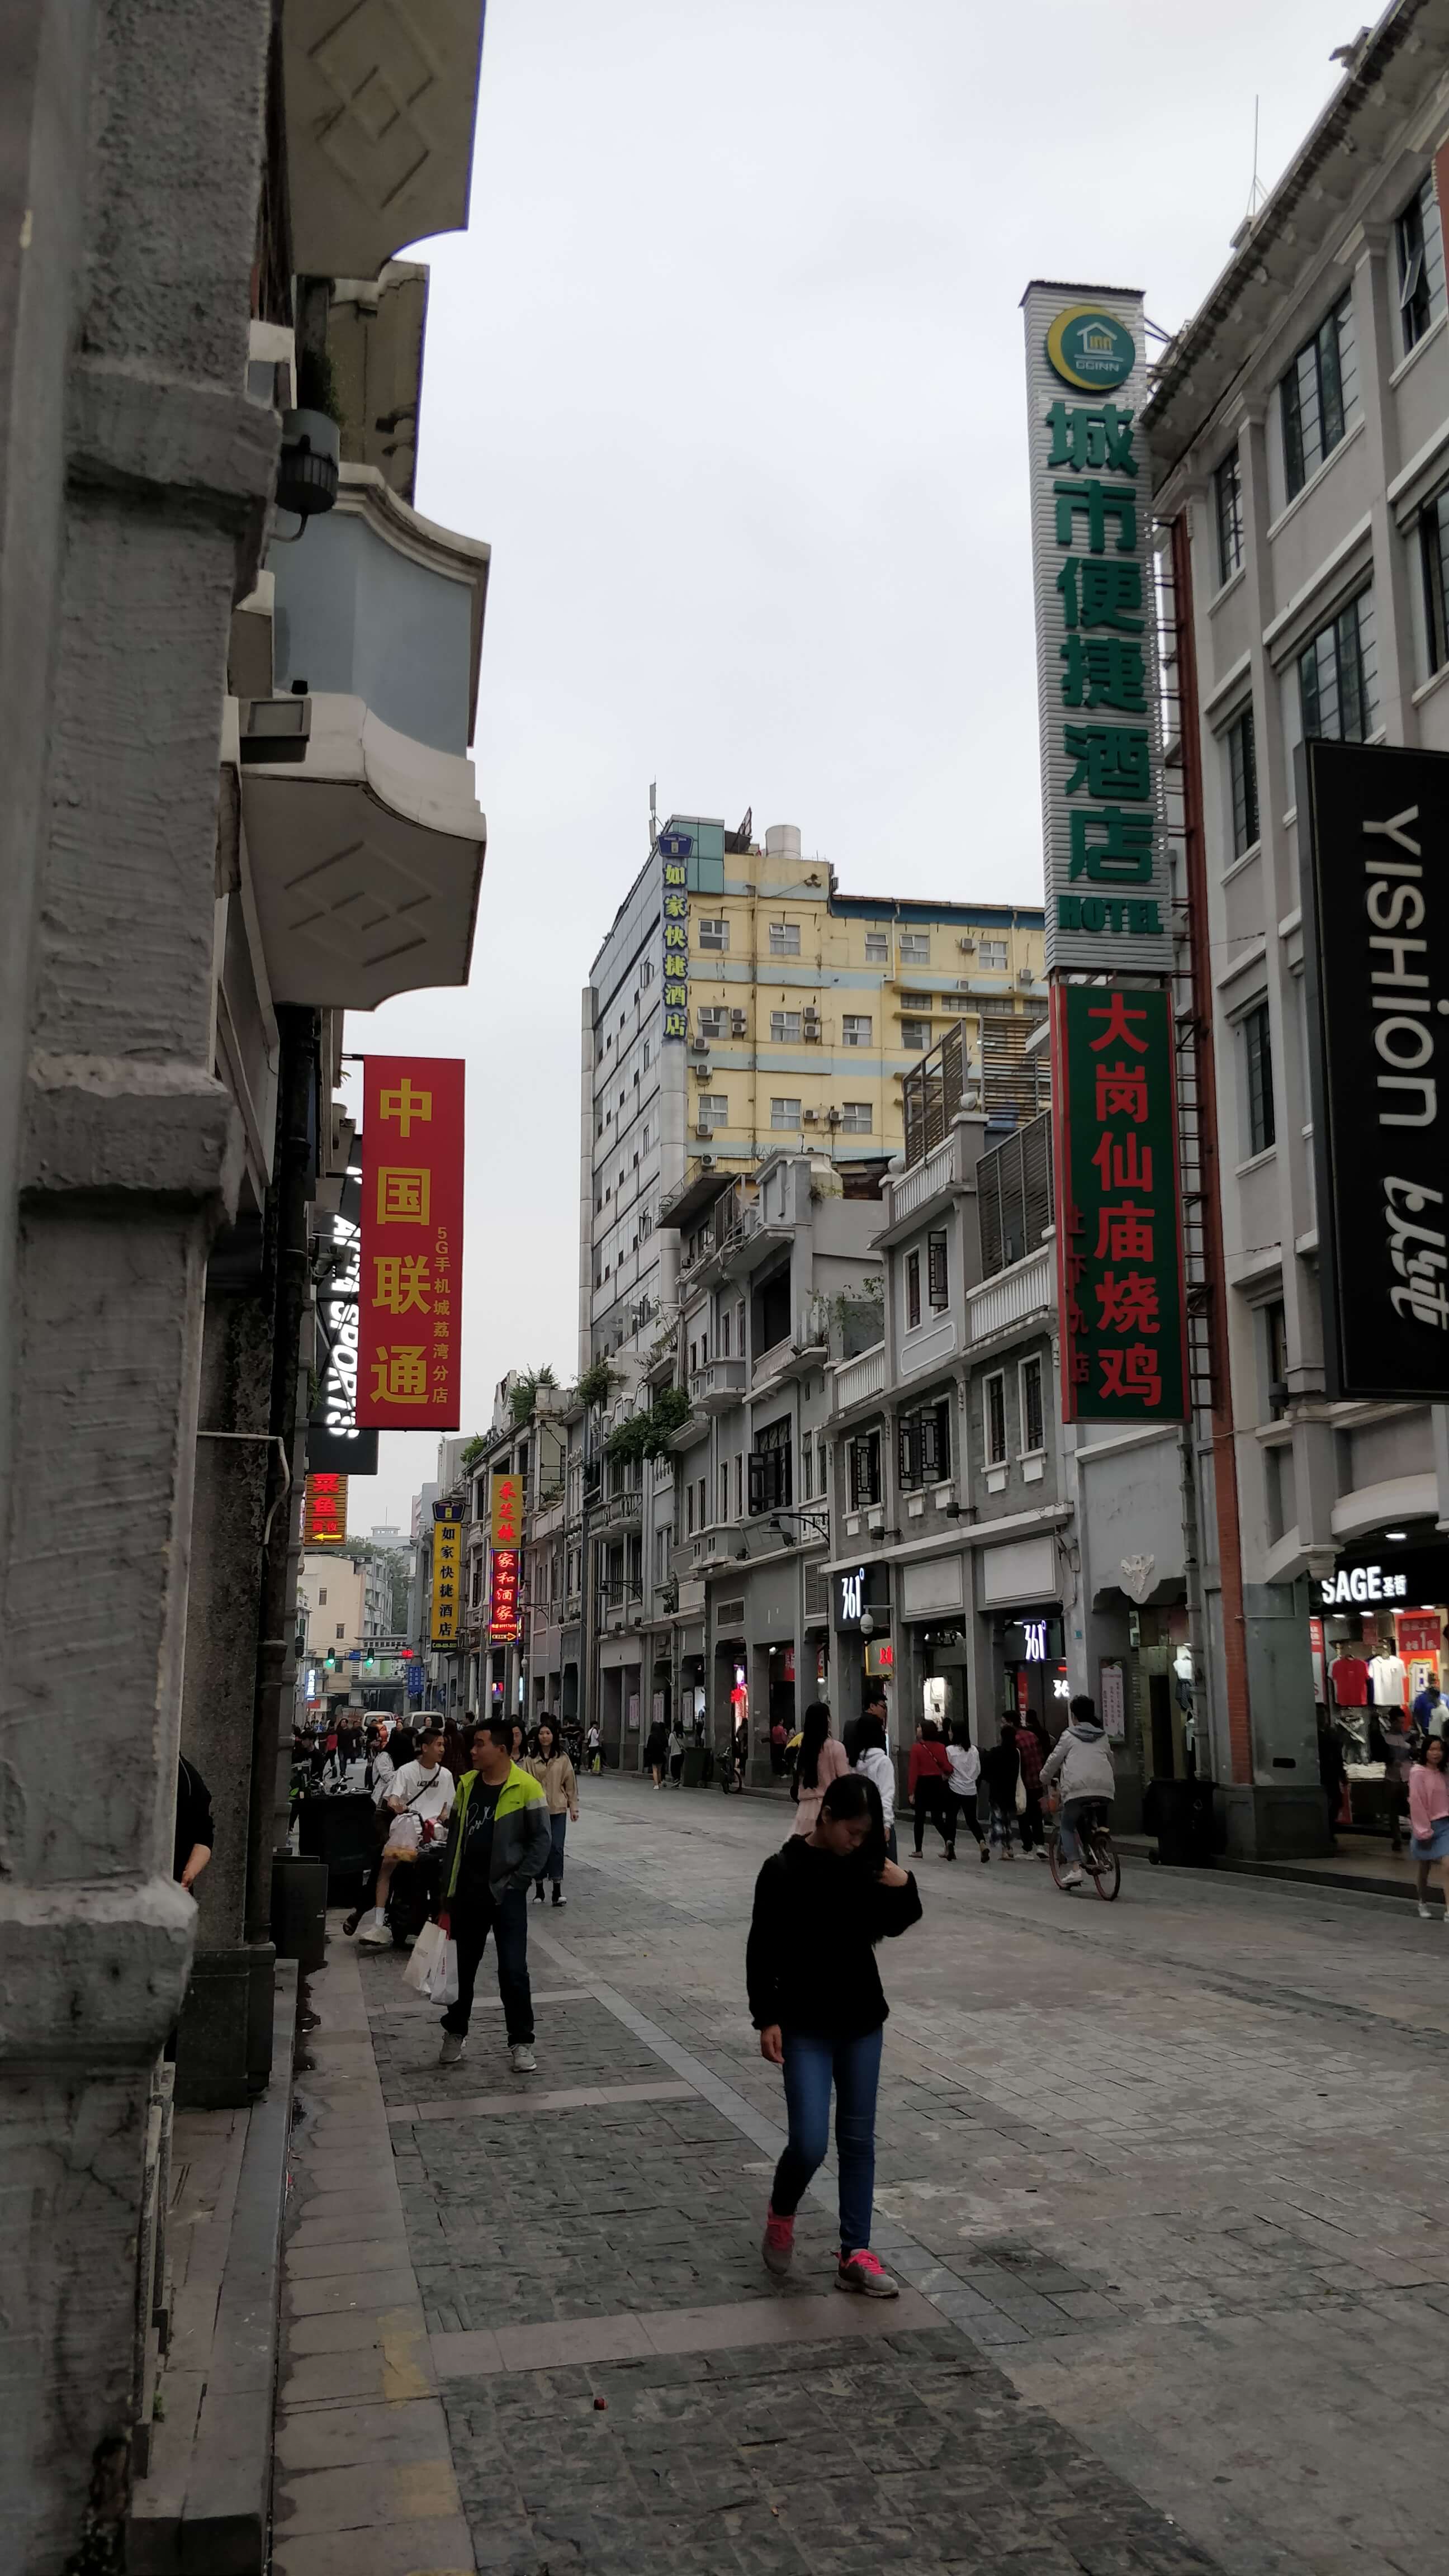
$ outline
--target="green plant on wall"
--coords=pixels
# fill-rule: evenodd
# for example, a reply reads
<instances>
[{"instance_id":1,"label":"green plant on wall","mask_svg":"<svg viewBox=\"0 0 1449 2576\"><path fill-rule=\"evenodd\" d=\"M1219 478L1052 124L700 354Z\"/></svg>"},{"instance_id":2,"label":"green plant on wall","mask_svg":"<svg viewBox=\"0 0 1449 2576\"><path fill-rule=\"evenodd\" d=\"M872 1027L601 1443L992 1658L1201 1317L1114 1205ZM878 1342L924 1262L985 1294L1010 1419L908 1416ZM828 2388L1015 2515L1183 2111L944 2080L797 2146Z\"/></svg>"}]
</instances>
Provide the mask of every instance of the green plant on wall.
<instances>
[{"instance_id":1,"label":"green plant on wall","mask_svg":"<svg viewBox=\"0 0 1449 2576\"><path fill-rule=\"evenodd\" d=\"M605 1444L606 1453L613 1462L633 1462L662 1457L668 1453L670 1438L689 1417L691 1408L687 1393L681 1388L666 1388L657 1395L649 1411L630 1415L611 1432Z\"/></svg>"},{"instance_id":2,"label":"green plant on wall","mask_svg":"<svg viewBox=\"0 0 1449 2576\"><path fill-rule=\"evenodd\" d=\"M522 1428L534 1413L539 1389L555 1389L557 1382L550 1365L544 1364L539 1368L527 1372L518 1379L510 1391L509 1400L511 1419L515 1428Z\"/></svg>"},{"instance_id":3,"label":"green plant on wall","mask_svg":"<svg viewBox=\"0 0 1449 2576\"><path fill-rule=\"evenodd\" d=\"M606 1361L599 1359L581 1375L573 1390L575 1400L588 1408L605 1404L613 1387L619 1382L617 1373L610 1369Z\"/></svg>"},{"instance_id":4,"label":"green plant on wall","mask_svg":"<svg viewBox=\"0 0 1449 2576\"><path fill-rule=\"evenodd\" d=\"M471 1473L486 1449L487 1440L485 1435L479 1434L471 1437L465 1442L461 1455L461 1469L466 1474Z\"/></svg>"}]
</instances>

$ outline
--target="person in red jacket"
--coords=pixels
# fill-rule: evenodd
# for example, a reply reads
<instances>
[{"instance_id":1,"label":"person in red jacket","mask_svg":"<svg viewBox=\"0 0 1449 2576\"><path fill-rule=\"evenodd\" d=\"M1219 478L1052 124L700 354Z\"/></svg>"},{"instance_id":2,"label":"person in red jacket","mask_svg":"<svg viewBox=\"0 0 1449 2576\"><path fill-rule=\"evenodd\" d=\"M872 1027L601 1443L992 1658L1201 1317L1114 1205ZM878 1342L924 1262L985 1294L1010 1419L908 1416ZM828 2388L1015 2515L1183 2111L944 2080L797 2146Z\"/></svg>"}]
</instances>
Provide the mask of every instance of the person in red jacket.
<instances>
[{"instance_id":1,"label":"person in red jacket","mask_svg":"<svg viewBox=\"0 0 1449 2576\"><path fill-rule=\"evenodd\" d=\"M908 1796L914 1808L914 1852L917 1857L922 1855L925 1824L928 1819L936 1825L944 1843L951 1839L943 1815L944 1794L950 1778L949 1756L938 1726L928 1720L923 1722L909 1755L908 1776Z\"/></svg>"}]
</instances>

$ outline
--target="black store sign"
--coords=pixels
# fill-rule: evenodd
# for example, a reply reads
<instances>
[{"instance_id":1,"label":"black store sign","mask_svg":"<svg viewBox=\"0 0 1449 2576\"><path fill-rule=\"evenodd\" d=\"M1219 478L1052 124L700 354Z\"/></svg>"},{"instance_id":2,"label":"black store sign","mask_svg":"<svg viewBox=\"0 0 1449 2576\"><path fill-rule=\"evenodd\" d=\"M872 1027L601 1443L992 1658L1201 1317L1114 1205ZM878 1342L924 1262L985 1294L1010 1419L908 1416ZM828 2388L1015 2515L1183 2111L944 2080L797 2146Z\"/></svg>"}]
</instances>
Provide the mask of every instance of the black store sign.
<instances>
[{"instance_id":1,"label":"black store sign","mask_svg":"<svg viewBox=\"0 0 1449 2576\"><path fill-rule=\"evenodd\" d=\"M887 1567L877 1561L835 1575L834 1581L835 1628L841 1631L858 1630L863 1613L887 1613L889 1601L889 1580Z\"/></svg>"},{"instance_id":2,"label":"black store sign","mask_svg":"<svg viewBox=\"0 0 1449 2576\"><path fill-rule=\"evenodd\" d=\"M378 1472L378 1435L376 1430L360 1430L356 1423L361 1185L360 1169L352 1168L344 1177L333 1235L338 1257L318 1294L319 1360L317 1392L309 1415L307 1457L310 1470L362 1476Z\"/></svg>"},{"instance_id":3,"label":"black store sign","mask_svg":"<svg viewBox=\"0 0 1449 2576\"><path fill-rule=\"evenodd\" d=\"M1304 931L1327 1389L1331 1399L1442 1399L1449 1395L1449 754L1317 741L1297 754Z\"/></svg>"}]
</instances>

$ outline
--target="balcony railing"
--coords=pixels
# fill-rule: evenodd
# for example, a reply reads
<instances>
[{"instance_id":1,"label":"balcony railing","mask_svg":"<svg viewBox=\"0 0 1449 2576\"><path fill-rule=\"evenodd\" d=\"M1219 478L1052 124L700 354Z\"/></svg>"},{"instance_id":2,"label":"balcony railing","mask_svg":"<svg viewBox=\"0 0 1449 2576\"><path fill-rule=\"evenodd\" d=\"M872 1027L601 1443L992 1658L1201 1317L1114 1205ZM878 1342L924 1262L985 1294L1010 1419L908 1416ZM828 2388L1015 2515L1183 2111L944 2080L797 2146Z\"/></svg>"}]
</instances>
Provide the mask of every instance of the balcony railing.
<instances>
[{"instance_id":1,"label":"balcony railing","mask_svg":"<svg viewBox=\"0 0 1449 2576\"><path fill-rule=\"evenodd\" d=\"M886 1368L885 1345L883 1341L853 1361L838 1368L834 1380L833 1411L839 1414L884 1391Z\"/></svg>"},{"instance_id":2,"label":"balcony railing","mask_svg":"<svg viewBox=\"0 0 1449 2576\"><path fill-rule=\"evenodd\" d=\"M908 1167L918 1163L946 1139L953 1114L964 1105L969 1068L965 1029L959 1025L949 1029L943 1041L903 1077L903 1111L905 1131L905 1158Z\"/></svg>"},{"instance_id":3,"label":"balcony railing","mask_svg":"<svg viewBox=\"0 0 1449 2576\"><path fill-rule=\"evenodd\" d=\"M596 1535L615 1527L637 1525L642 1521L643 1501L642 1488L634 1487L612 1494L598 1504L592 1516L592 1526Z\"/></svg>"},{"instance_id":4,"label":"balcony railing","mask_svg":"<svg viewBox=\"0 0 1449 2576\"><path fill-rule=\"evenodd\" d=\"M918 1166L890 1184L890 1224L894 1226L911 1215L959 1176L956 1138L948 1135L944 1143L926 1156Z\"/></svg>"},{"instance_id":5,"label":"balcony railing","mask_svg":"<svg viewBox=\"0 0 1449 2576\"><path fill-rule=\"evenodd\" d=\"M689 1374L688 1389L691 1405L700 1413L715 1413L740 1400L746 1391L748 1379L747 1362L741 1357L717 1358Z\"/></svg>"},{"instance_id":6,"label":"balcony railing","mask_svg":"<svg viewBox=\"0 0 1449 2576\"><path fill-rule=\"evenodd\" d=\"M792 1339L788 1335L760 1354L753 1366L752 1385L759 1386L781 1374L788 1364L793 1354L794 1346Z\"/></svg>"},{"instance_id":7,"label":"balcony railing","mask_svg":"<svg viewBox=\"0 0 1449 2576\"><path fill-rule=\"evenodd\" d=\"M1055 1289L1053 1248L1048 1245L967 1292L971 1342L979 1342L1051 1306Z\"/></svg>"}]
</instances>

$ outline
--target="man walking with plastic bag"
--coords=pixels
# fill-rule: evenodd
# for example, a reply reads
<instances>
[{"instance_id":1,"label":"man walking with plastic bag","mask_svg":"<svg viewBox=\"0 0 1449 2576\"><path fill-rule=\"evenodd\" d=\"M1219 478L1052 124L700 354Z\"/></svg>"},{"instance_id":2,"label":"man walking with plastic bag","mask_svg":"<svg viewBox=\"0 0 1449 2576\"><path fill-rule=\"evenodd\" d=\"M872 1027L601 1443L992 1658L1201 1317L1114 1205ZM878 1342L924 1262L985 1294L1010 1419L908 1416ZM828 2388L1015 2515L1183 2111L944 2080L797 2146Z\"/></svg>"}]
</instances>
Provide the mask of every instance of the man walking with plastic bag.
<instances>
[{"instance_id":1,"label":"man walking with plastic bag","mask_svg":"<svg viewBox=\"0 0 1449 2576\"><path fill-rule=\"evenodd\" d=\"M440 2066L455 2067L464 2057L476 1977L490 1931L494 1938L500 1991L513 2072L534 2072L534 2024L527 1961L528 1889L550 1864L552 1840L547 1803L541 1781L510 1758L510 1726L503 1718L488 1718L475 1727L471 1744L472 1768L459 1784L444 1864L442 1917L457 1947L458 1995L444 2016Z\"/></svg>"}]
</instances>

